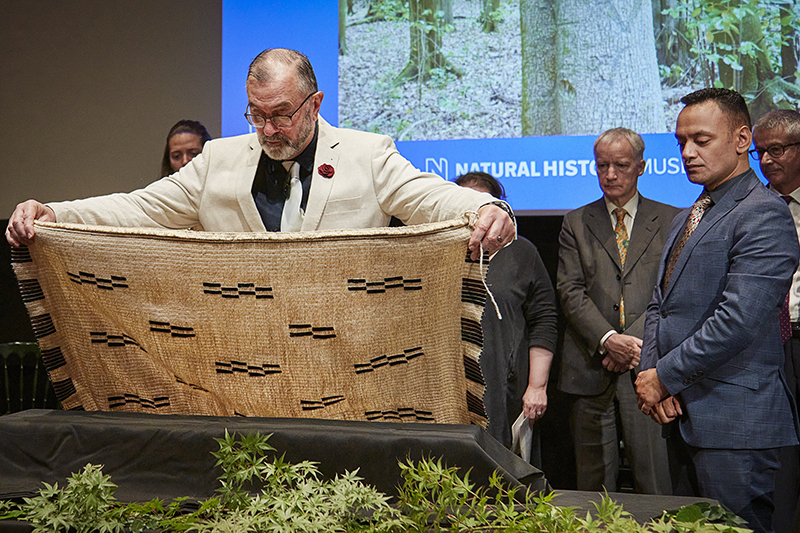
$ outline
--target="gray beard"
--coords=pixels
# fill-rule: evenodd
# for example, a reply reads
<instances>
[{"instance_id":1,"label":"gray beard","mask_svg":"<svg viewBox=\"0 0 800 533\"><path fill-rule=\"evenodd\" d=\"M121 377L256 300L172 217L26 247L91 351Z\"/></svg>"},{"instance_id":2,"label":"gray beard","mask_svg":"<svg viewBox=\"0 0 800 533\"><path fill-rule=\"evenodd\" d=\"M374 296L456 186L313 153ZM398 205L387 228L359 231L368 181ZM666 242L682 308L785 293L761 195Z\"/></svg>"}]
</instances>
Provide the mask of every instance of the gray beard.
<instances>
[{"instance_id":1,"label":"gray beard","mask_svg":"<svg viewBox=\"0 0 800 533\"><path fill-rule=\"evenodd\" d=\"M296 142L292 142L288 137L279 132L271 136L267 136L262 133L258 133L258 140L267 156L276 161L283 161L292 159L300 154L305 144L313 133L315 126L314 121L310 120L310 113L307 112L305 117L306 123L304 127L300 132ZM280 140L283 144L278 147L269 146L266 142L268 140Z\"/></svg>"},{"instance_id":2,"label":"gray beard","mask_svg":"<svg viewBox=\"0 0 800 533\"><path fill-rule=\"evenodd\" d=\"M293 143L287 138L281 134L277 134L270 137L259 133L259 142L262 146L262 150L272 159L278 161L282 161L291 159L299 154L301 144L297 143ZM267 139L274 140L279 140L283 141L283 145L276 147L270 146L266 144Z\"/></svg>"}]
</instances>

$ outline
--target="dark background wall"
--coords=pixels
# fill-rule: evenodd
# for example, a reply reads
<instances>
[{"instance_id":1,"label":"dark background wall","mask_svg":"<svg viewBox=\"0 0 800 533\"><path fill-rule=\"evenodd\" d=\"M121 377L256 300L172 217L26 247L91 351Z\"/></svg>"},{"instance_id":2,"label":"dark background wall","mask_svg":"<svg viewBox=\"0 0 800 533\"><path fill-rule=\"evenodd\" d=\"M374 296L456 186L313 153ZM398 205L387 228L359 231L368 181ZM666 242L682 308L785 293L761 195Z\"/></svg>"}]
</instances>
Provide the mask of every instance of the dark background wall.
<instances>
[{"instance_id":1,"label":"dark background wall","mask_svg":"<svg viewBox=\"0 0 800 533\"><path fill-rule=\"evenodd\" d=\"M219 136L221 87L221 0L139 0L132 2L97 0L4 0L0 28L0 217L7 218L17 202L31 197L51 201L136 189L159 177L160 162L168 129L180 119L191 118L203 122L213 136Z\"/></svg>"},{"instance_id":2,"label":"dark background wall","mask_svg":"<svg viewBox=\"0 0 800 533\"><path fill-rule=\"evenodd\" d=\"M213 137L220 133L222 0L137 0L133 2L98 0L8 0L3 2L0 18L0 219L7 219L16 204L29 198L52 201L137 189L158 178L167 132L179 119L188 118L203 122ZM8 246L3 238L0 254L0 342L33 338L18 296L9 265Z\"/></svg>"}]
</instances>

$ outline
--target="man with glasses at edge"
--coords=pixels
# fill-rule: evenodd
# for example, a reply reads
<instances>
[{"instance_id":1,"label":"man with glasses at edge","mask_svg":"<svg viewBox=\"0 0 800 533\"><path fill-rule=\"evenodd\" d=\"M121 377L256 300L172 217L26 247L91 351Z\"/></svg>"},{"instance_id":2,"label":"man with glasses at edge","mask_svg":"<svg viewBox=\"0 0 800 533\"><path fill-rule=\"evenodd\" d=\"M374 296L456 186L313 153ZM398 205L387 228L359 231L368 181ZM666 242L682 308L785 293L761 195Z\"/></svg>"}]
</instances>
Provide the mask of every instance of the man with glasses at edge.
<instances>
[{"instance_id":1,"label":"man with glasses at edge","mask_svg":"<svg viewBox=\"0 0 800 533\"><path fill-rule=\"evenodd\" d=\"M763 175L769 182L769 188L782 197L789 207L797 232L800 237L800 113L793 110L778 110L767 113L756 122L753 131L754 148L749 154L759 162ZM781 466L776 475L775 484L775 511L773 515L773 525L777 533L787 533L791 531L800 531L800 510L797 505L800 494L800 446L780 448L779 457ZM784 323L784 372L787 383L794 397L795 406L799 409L800 391L800 267L794 274L788 298L788 324Z\"/></svg>"},{"instance_id":2,"label":"man with glasses at edge","mask_svg":"<svg viewBox=\"0 0 800 533\"><path fill-rule=\"evenodd\" d=\"M31 199L18 205L10 218L5 237L13 246L28 245L34 237L33 220L131 227L189 228L199 224L208 232L306 231L387 226L392 215L408 225L456 218L471 210L480 213L469 242L472 258L478 259L481 248L491 254L515 238L516 229L509 206L488 194L455 185L433 174L421 172L398 153L390 137L332 127L318 114L324 94L318 88L312 65L302 53L286 49L268 49L259 54L250 65L246 85L249 104L245 116L256 129L256 133L206 142L203 152L178 172L137 191L45 205Z\"/></svg>"}]
</instances>

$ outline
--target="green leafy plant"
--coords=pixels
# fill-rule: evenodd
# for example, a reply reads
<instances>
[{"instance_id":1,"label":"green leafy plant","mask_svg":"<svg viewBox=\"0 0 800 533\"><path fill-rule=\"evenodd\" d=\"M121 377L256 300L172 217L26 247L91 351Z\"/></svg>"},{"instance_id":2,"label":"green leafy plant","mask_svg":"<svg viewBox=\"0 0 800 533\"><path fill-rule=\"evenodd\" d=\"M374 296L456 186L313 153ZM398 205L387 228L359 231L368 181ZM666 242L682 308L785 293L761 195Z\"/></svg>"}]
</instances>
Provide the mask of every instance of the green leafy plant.
<instances>
[{"instance_id":1,"label":"green leafy plant","mask_svg":"<svg viewBox=\"0 0 800 533\"><path fill-rule=\"evenodd\" d=\"M720 506L713 506L706 502L700 502L674 510L665 511L665 516L681 523L693 523L698 522L707 523L722 524L736 528L742 528L746 527L746 521L742 518L726 510Z\"/></svg>"},{"instance_id":2,"label":"green leafy plant","mask_svg":"<svg viewBox=\"0 0 800 533\"><path fill-rule=\"evenodd\" d=\"M680 65L674 64L670 66L658 65L660 78L665 81L668 85L672 86L677 84L683 78L685 74L683 69Z\"/></svg>"},{"instance_id":3,"label":"green leafy plant","mask_svg":"<svg viewBox=\"0 0 800 533\"><path fill-rule=\"evenodd\" d=\"M744 520L720 507L703 502L674 511L665 512L660 518L641 525L606 493L595 507L594 515L587 512L585 517L578 516L573 508L555 506L552 501L556 494L536 494L517 487L508 487L497 472L490 478L488 487L480 488L469 482L469 475L458 476L458 468L443 466L441 460L429 460L413 463L409 461L400 464L405 481L400 490L399 507L414 526L409 531L429 531L468 532L491 531L549 533L596 533L602 531L612 533L662 533L715 532L742 533L749 530L740 528Z\"/></svg>"},{"instance_id":4,"label":"green leafy plant","mask_svg":"<svg viewBox=\"0 0 800 533\"><path fill-rule=\"evenodd\" d=\"M489 12L482 10L476 20L476 23L480 25L484 28L494 28L505 21L505 14L500 8Z\"/></svg>"},{"instance_id":5,"label":"green leafy plant","mask_svg":"<svg viewBox=\"0 0 800 533\"><path fill-rule=\"evenodd\" d=\"M103 474L100 466L87 464L81 472L73 474L68 480L65 489L60 489L57 483L50 485L45 483L38 497L26 498L27 510L24 518L36 526L35 532L58 531L74 528L78 533L97 531L120 531L123 526L111 512L115 504L114 494L118 486L110 482L109 476Z\"/></svg>"},{"instance_id":6,"label":"green leafy plant","mask_svg":"<svg viewBox=\"0 0 800 533\"><path fill-rule=\"evenodd\" d=\"M659 72L667 84L684 78L683 74L693 69L704 85L734 89L742 93L749 103L761 99L770 101L762 103L774 107L791 107L800 103L800 88L795 84L796 74L792 65L784 64L786 57L781 51L794 46L790 41L800 24L797 12L771 0L679 0L661 13L681 22L676 28L679 40L689 46L689 53L694 59L692 66L680 65L684 72L677 72L668 64Z\"/></svg>"},{"instance_id":7,"label":"green leafy plant","mask_svg":"<svg viewBox=\"0 0 800 533\"><path fill-rule=\"evenodd\" d=\"M400 0L376 0L370 2L367 17L370 21L380 20L408 20L408 3Z\"/></svg>"},{"instance_id":8,"label":"green leafy plant","mask_svg":"<svg viewBox=\"0 0 800 533\"><path fill-rule=\"evenodd\" d=\"M0 519L24 520L33 525L35 532L107 532L182 531L203 533L288 532L362 532L385 533L416 532L473 532L492 531L550 533L633 533L744 532L741 519L717 507L699 504L668 512L647 524L639 524L606 494L593 513L580 518L572 508L563 508L552 504L553 494L536 494L519 487L509 487L498 472L491 476L488 486L479 488L469 480L469 471L460 476L458 468L445 466L440 458L400 462L403 481L397 501L391 506L389 497L362 483L356 472L346 472L332 480L322 480L316 464L308 461L293 465L271 453L277 451L267 443L269 436L253 435L236 436L227 433L217 440L219 451L213 453L221 470L219 495L201 503L193 513L182 509L184 498L166 505L158 499L142 504L122 504L114 498L116 487L97 465L89 465L69 478L65 487L45 483L38 495L19 504L0 501Z\"/></svg>"}]
</instances>

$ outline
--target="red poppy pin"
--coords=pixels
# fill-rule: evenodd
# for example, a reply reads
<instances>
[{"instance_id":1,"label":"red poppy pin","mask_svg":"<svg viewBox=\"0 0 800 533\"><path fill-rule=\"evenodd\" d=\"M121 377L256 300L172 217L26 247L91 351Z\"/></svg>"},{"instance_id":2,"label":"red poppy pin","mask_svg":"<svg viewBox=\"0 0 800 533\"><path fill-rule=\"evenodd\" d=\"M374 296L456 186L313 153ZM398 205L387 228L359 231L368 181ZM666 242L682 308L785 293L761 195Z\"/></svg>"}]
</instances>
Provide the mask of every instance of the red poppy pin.
<instances>
[{"instance_id":1,"label":"red poppy pin","mask_svg":"<svg viewBox=\"0 0 800 533\"><path fill-rule=\"evenodd\" d=\"M320 175L326 178L333 178L335 171L334 167L328 164L323 164L318 167L318 171Z\"/></svg>"}]
</instances>

